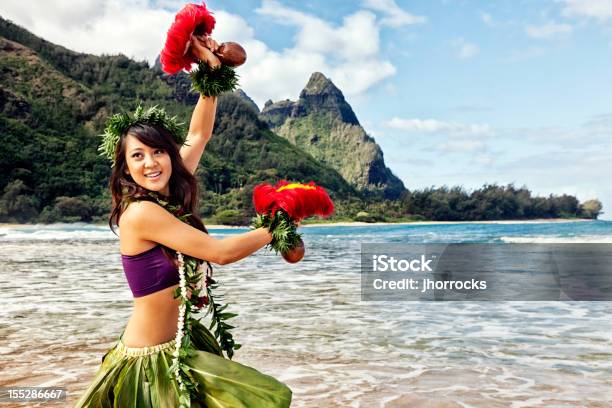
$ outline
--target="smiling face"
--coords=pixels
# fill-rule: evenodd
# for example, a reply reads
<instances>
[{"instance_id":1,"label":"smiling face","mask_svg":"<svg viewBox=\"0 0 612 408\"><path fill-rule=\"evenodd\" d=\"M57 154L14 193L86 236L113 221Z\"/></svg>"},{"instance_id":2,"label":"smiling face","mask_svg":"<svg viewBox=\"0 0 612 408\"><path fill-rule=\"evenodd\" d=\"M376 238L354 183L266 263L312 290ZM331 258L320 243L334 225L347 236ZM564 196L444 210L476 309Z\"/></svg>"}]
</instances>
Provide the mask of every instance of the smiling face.
<instances>
[{"instance_id":1,"label":"smiling face","mask_svg":"<svg viewBox=\"0 0 612 408\"><path fill-rule=\"evenodd\" d=\"M158 192L166 196L170 195L169 183L172 173L172 164L170 156L165 149L151 147L143 143L132 135L128 134L125 140L125 158L127 167L126 171L138 185L148 190Z\"/></svg>"}]
</instances>

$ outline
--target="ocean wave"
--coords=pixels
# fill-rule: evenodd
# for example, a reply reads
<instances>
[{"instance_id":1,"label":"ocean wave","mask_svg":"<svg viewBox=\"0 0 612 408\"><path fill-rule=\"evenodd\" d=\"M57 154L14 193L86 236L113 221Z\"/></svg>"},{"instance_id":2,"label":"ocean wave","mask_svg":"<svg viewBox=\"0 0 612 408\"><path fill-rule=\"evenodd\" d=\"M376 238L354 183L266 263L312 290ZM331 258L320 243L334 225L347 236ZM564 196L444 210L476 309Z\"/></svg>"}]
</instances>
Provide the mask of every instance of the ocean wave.
<instances>
[{"instance_id":1,"label":"ocean wave","mask_svg":"<svg viewBox=\"0 0 612 408\"><path fill-rule=\"evenodd\" d=\"M44 225L40 224L28 225L23 225L12 227L4 227L0 228L0 241L47 240L70 240L74 239L95 240L107 240L118 239L107 226L99 226L82 223L71 223L69 224L54 224Z\"/></svg>"},{"instance_id":2,"label":"ocean wave","mask_svg":"<svg viewBox=\"0 0 612 408\"><path fill-rule=\"evenodd\" d=\"M564 243L612 243L612 235L592 235L570 236L541 235L539 236L503 236L499 239L505 243L543 243L547 244Z\"/></svg>"},{"instance_id":3,"label":"ocean wave","mask_svg":"<svg viewBox=\"0 0 612 408\"><path fill-rule=\"evenodd\" d=\"M83 223L69 223L59 224L38 224L0 227L0 242L11 241L60 241L81 240L94 241L99 240L104 241L113 240L117 240L118 236L113 233L107 225L95 225ZM243 231L234 231L230 229L221 228L209 229L212 236L219 237L227 236ZM119 227L115 230L119 235Z\"/></svg>"}]
</instances>

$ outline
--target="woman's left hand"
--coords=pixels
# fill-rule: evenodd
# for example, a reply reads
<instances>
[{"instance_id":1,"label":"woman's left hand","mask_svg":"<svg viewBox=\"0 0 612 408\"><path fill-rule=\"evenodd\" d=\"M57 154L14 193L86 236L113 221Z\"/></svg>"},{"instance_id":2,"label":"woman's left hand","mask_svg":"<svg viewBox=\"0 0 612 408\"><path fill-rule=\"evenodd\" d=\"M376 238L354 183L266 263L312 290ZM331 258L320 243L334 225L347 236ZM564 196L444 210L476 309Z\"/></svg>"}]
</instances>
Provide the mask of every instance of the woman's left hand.
<instances>
[{"instance_id":1,"label":"woman's left hand","mask_svg":"<svg viewBox=\"0 0 612 408\"><path fill-rule=\"evenodd\" d=\"M191 40L191 51L194 56L201 61L206 63L212 68L218 68L221 64L220 60L213 52L217 50L219 47L218 43L210 37L197 37L192 35Z\"/></svg>"},{"instance_id":2,"label":"woman's left hand","mask_svg":"<svg viewBox=\"0 0 612 408\"><path fill-rule=\"evenodd\" d=\"M215 40L210 37L204 36L200 36L199 38L201 39L206 47L214 53L216 53L218 50L220 46Z\"/></svg>"}]
</instances>

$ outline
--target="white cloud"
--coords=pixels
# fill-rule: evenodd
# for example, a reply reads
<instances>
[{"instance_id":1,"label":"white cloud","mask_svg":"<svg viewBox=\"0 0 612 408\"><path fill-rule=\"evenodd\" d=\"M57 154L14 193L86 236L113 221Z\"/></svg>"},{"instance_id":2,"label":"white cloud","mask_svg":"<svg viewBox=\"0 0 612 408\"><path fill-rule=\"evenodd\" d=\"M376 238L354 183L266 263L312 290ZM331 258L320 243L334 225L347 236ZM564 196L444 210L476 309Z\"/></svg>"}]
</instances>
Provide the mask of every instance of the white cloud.
<instances>
[{"instance_id":1,"label":"white cloud","mask_svg":"<svg viewBox=\"0 0 612 408\"><path fill-rule=\"evenodd\" d=\"M612 203L612 190L607 183L601 183L602 175L607 174L611 171L612 155L609 151L596 152L590 149L582 149L576 148L570 151L553 148L546 152L533 154L527 154L497 166L497 171L501 174L511 174L523 183L526 179L533 191L543 195L551 193L576 195L581 201L597 197L603 202L606 212L610 213L609 207Z\"/></svg>"},{"instance_id":2,"label":"white cloud","mask_svg":"<svg viewBox=\"0 0 612 408\"><path fill-rule=\"evenodd\" d=\"M484 12L481 12L481 18L484 24L488 26L493 26L494 24L492 16L488 13Z\"/></svg>"},{"instance_id":3,"label":"white cloud","mask_svg":"<svg viewBox=\"0 0 612 408\"><path fill-rule=\"evenodd\" d=\"M526 49L513 50L509 52L508 56L504 58L504 62L518 62L535 58L539 57L544 55L545 50L541 47L537 47L533 46Z\"/></svg>"},{"instance_id":4,"label":"white cloud","mask_svg":"<svg viewBox=\"0 0 612 408\"><path fill-rule=\"evenodd\" d=\"M398 7L394 1L370 0L365 2L369 9L381 14L380 18L371 11L363 9L344 17L340 24L333 24L314 15L285 6L274 0L263 0L257 13L270 17L274 22L298 28L295 40L290 46L282 50L273 50L256 38L256 33L243 17L218 9L213 10L217 21L213 37L220 41L236 41L243 45L248 55L246 64L238 69L242 87L260 106L268 99L276 100L296 97L314 71L324 72L346 95L356 96L395 73L397 69L380 55L380 31L384 25L394 27L425 22L424 17L414 16ZM139 60L145 59L152 64L163 47L166 31L173 21L175 12L184 4L173 0L93 0L77 2L66 0L48 0L44 2L26 2L15 0L4 0L0 6L0 14L47 40L77 51L98 54L123 54Z\"/></svg>"},{"instance_id":5,"label":"white cloud","mask_svg":"<svg viewBox=\"0 0 612 408\"><path fill-rule=\"evenodd\" d=\"M57 26L65 29L83 25L91 24L95 20L99 14L100 10L104 11L108 5L108 1L104 0L94 0L87 2L75 2L71 0L53 0L32 4L35 2L25 2L18 0L4 0L0 8L2 16L11 20L16 23L32 29L36 27L41 28L51 24L44 24L45 20L49 23L53 23Z\"/></svg>"},{"instance_id":6,"label":"white cloud","mask_svg":"<svg viewBox=\"0 0 612 408\"><path fill-rule=\"evenodd\" d=\"M378 82L396 73L396 68L388 61L382 61L371 60L365 61L358 64L354 63L347 63L332 68L330 76L343 92L350 94L359 94L365 91Z\"/></svg>"},{"instance_id":7,"label":"white cloud","mask_svg":"<svg viewBox=\"0 0 612 408\"><path fill-rule=\"evenodd\" d=\"M396 69L390 61L384 60L380 54L380 24L375 15L369 11L361 10L344 17L341 25L336 26L313 15L287 7L274 0L264 0L261 7L255 12L274 19L278 23L296 27L297 31L294 46L280 51L273 51L260 42L255 55L246 47L251 62L245 65L242 84L246 92L260 105L269 98L276 100L295 97L303 87L313 71L323 72L327 76L347 95L358 95L382 80L396 73Z\"/></svg>"},{"instance_id":8,"label":"white cloud","mask_svg":"<svg viewBox=\"0 0 612 408\"><path fill-rule=\"evenodd\" d=\"M11 0L5 0L0 8L3 16L48 40L76 51L98 54L116 54L121 53L137 59L146 59L152 63L161 50L165 39L165 30L160 30L159 27L169 27L174 17L174 13L161 9L148 9L146 1L93 0L88 2L75 2L64 0L50 0L43 2L27 2Z\"/></svg>"},{"instance_id":9,"label":"white cloud","mask_svg":"<svg viewBox=\"0 0 612 408\"><path fill-rule=\"evenodd\" d=\"M295 49L286 50L281 53L270 50L266 45L255 40L245 46L249 54L247 62L239 71L241 78L241 86L250 97L261 106L265 100L270 99L276 100L285 99L294 99L299 92L303 88L311 73L315 71L321 71L329 75L330 70L322 54L305 52Z\"/></svg>"},{"instance_id":10,"label":"white cloud","mask_svg":"<svg viewBox=\"0 0 612 408\"><path fill-rule=\"evenodd\" d=\"M596 136L603 137L609 139L609 136L612 135L612 114L601 114L603 115L598 115L591 118L585 123L583 124L582 128L588 132L591 137Z\"/></svg>"},{"instance_id":11,"label":"white cloud","mask_svg":"<svg viewBox=\"0 0 612 408\"><path fill-rule=\"evenodd\" d=\"M423 134L432 133L437 133L453 135L462 135L485 136L493 134L493 130L491 126L487 124L466 124L454 122L446 122L433 119L404 119L395 117L385 123L385 126L391 128L410 133L419 133Z\"/></svg>"},{"instance_id":12,"label":"white cloud","mask_svg":"<svg viewBox=\"0 0 612 408\"><path fill-rule=\"evenodd\" d=\"M570 34L574 28L568 24L559 24L552 22L548 23L543 25L538 26L530 25L525 28L526 34L533 38L540 39L551 39L559 36L566 35Z\"/></svg>"},{"instance_id":13,"label":"white cloud","mask_svg":"<svg viewBox=\"0 0 612 408\"><path fill-rule=\"evenodd\" d=\"M214 32L214 37L218 42L233 41L242 44L253 40L254 36L254 31L243 18L237 15L231 14L222 10L213 12L216 19L216 21Z\"/></svg>"},{"instance_id":14,"label":"white cloud","mask_svg":"<svg viewBox=\"0 0 612 408\"><path fill-rule=\"evenodd\" d=\"M606 21L612 19L612 0L562 0L565 4L562 13L566 16L573 16L593 18L603 21Z\"/></svg>"},{"instance_id":15,"label":"white cloud","mask_svg":"<svg viewBox=\"0 0 612 408\"><path fill-rule=\"evenodd\" d=\"M478 54L480 50L479 47L474 44L468 42L463 38L457 38L451 43L456 50L458 57L462 59L467 59L472 57Z\"/></svg>"},{"instance_id":16,"label":"white cloud","mask_svg":"<svg viewBox=\"0 0 612 408\"><path fill-rule=\"evenodd\" d=\"M607 150L610 143L610 135L612 135L612 114L606 114L595 116L579 126L573 127L549 126L545 127L529 128L498 129L496 133L496 137L514 141L518 135L526 142L533 145L544 146L554 146L558 148L563 148L569 151L576 151L583 148L591 149L594 151L603 150Z\"/></svg>"},{"instance_id":17,"label":"white cloud","mask_svg":"<svg viewBox=\"0 0 612 408\"><path fill-rule=\"evenodd\" d=\"M379 31L375 15L366 11L360 11L345 17L341 26L335 26L315 16L286 7L274 0L264 0L261 7L255 12L273 18L277 23L297 27L298 31L295 48L305 52L313 52L327 54L331 57L338 57L346 59L360 57L370 57L379 53Z\"/></svg>"},{"instance_id":18,"label":"white cloud","mask_svg":"<svg viewBox=\"0 0 612 408\"><path fill-rule=\"evenodd\" d=\"M483 154L479 154L473 159L474 163L485 167L489 167L495 164L495 161L492 155L487 153L481 153Z\"/></svg>"},{"instance_id":19,"label":"white cloud","mask_svg":"<svg viewBox=\"0 0 612 408\"><path fill-rule=\"evenodd\" d=\"M449 140L437 146L439 150L445 153L465 153L484 150L486 146L482 140L474 140L465 139L461 140Z\"/></svg>"},{"instance_id":20,"label":"white cloud","mask_svg":"<svg viewBox=\"0 0 612 408\"><path fill-rule=\"evenodd\" d=\"M363 5L367 8L383 13L386 16L381 20L381 24L392 27L399 27L407 25L426 23L427 19L423 16L416 16L407 12L399 7L394 0L364 0Z\"/></svg>"}]
</instances>

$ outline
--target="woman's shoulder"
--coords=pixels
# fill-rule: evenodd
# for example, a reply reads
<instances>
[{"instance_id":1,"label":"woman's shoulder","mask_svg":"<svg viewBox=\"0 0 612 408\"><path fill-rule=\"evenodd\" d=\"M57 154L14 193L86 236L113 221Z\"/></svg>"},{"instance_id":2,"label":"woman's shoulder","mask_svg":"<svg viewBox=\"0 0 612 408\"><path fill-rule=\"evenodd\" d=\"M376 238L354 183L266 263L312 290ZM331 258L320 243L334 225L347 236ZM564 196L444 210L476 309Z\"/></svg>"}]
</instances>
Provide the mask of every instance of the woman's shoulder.
<instances>
[{"instance_id":1,"label":"woman's shoulder","mask_svg":"<svg viewBox=\"0 0 612 408\"><path fill-rule=\"evenodd\" d=\"M119 222L119 226L121 229L121 225L128 226L136 226L140 224L152 221L157 216L162 215L166 215L167 211L157 203L146 200L138 200L129 203L123 210Z\"/></svg>"},{"instance_id":2,"label":"woman's shoulder","mask_svg":"<svg viewBox=\"0 0 612 408\"><path fill-rule=\"evenodd\" d=\"M148 201L135 201L130 203L125 207L119 220L120 240L120 252L127 255L138 254L142 253L152 248L157 243L145 238L147 228L156 225L156 220L160 217L155 213L159 210L164 211L158 204Z\"/></svg>"}]
</instances>

